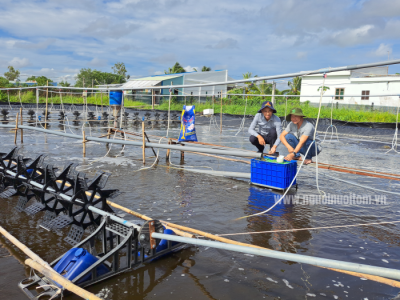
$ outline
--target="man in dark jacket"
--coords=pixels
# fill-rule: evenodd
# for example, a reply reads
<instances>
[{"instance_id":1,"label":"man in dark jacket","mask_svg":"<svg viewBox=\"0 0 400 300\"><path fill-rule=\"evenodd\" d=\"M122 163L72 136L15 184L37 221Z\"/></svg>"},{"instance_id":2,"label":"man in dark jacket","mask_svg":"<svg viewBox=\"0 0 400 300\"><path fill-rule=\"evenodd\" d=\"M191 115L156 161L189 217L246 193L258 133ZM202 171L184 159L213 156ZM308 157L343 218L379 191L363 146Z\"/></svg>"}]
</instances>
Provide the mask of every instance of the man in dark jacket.
<instances>
[{"instance_id":1,"label":"man in dark jacket","mask_svg":"<svg viewBox=\"0 0 400 300\"><path fill-rule=\"evenodd\" d=\"M268 154L273 155L279 155L276 151L277 147L280 143L280 141L278 138L282 132L281 122L280 118L275 115L276 111L270 101L265 101L258 112L255 116L250 126L248 131L250 134L250 142L257 147L259 153L263 153L265 145L267 144L271 145ZM258 126L258 132L254 129Z\"/></svg>"}]
</instances>

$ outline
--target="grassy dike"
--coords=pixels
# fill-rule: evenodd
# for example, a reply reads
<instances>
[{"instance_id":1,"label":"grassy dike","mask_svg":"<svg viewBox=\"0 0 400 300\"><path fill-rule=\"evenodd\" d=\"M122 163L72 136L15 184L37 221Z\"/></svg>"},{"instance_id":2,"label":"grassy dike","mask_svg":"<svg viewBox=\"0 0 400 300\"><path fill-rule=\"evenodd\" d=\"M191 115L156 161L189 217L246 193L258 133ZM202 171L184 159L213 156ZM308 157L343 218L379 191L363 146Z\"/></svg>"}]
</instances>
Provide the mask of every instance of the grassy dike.
<instances>
[{"instance_id":1,"label":"grassy dike","mask_svg":"<svg viewBox=\"0 0 400 300\"><path fill-rule=\"evenodd\" d=\"M333 119L352 122L375 122L396 123L396 115L388 112L370 111L357 111L344 108L335 109L334 107L332 115ZM312 118L317 118L318 114L318 108L310 106L305 103L288 103L287 109L285 104L278 104L274 106L277 111L277 115L281 117L285 115L285 110L287 115L291 109L300 106L307 117ZM244 115L245 105L235 104L227 104L223 105L222 112L224 113L236 115ZM260 104L256 105L247 106L246 115L255 115L258 111L260 107ZM212 108L212 103L204 103L198 104L194 104L197 112ZM323 106L321 110L320 118L331 118L331 108ZM182 104L171 104L171 110L182 110ZM214 105L214 111L217 115L221 112L220 103ZM157 108L161 110L168 110L168 103L163 103Z\"/></svg>"},{"instance_id":2,"label":"grassy dike","mask_svg":"<svg viewBox=\"0 0 400 300\"><path fill-rule=\"evenodd\" d=\"M332 115L333 119L352 122L375 122L396 123L396 115L390 112L370 111L358 111L345 108L341 108L337 109L334 107ZM246 115L255 115L260 107L261 101L270 100L268 96L266 99L260 99L260 97L249 97L247 104L247 108L244 100L237 97L229 99L224 98L222 112L235 115L243 115L246 107ZM299 100L288 100L287 109L285 104L276 104L277 116L285 116L285 111L289 112L292 108L300 106L307 117L312 118L316 118L318 114L318 108L308 105L308 103L300 103ZM214 108L215 113L219 114L221 109L219 100L217 98L213 106L211 99L205 103L196 103L196 99L192 102L196 107L196 111L200 112L205 109ZM101 95L91 96L89 92L86 103L91 104L108 106L108 98L107 93L103 95L101 102ZM72 96L63 94L62 100L64 104L83 104L83 97L74 95ZM142 102L125 99L125 107L135 107L140 106L141 109L151 109L151 105ZM36 103L35 93L30 91L21 94L21 99L22 103ZM331 118L331 107L322 106L320 118ZM171 110L175 110L182 111L183 102L178 102L173 98L171 105ZM59 94L54 94L51 98L49 93L49 105L54 104L61 104ZM168 110L168 99L164 99L157 109L162 110ZM10 102L21 102L17 93L10 96ZM7 94L3 93L0 98L4 102L8 102ZM39 103L45 103L46 99L42 95L39 99Z\"/></svg>"}]
</instances>

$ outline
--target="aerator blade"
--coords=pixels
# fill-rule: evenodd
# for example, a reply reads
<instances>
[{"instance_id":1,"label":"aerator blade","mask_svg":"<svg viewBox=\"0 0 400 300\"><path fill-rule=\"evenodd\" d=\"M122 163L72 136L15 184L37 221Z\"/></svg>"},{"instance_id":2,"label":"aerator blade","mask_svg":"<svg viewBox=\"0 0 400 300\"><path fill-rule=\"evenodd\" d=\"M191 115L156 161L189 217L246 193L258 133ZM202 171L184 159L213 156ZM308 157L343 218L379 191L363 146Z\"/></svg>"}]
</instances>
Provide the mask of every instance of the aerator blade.
<instances>
[{"instance_id":1,"label":"aerator blade","mask_svg":"<svg viewBox=\"0 0 400 300\"><path fill-rule=\"evenodd\" d=\"M74 246L80 242L84 233L84 229L82 227L72 224L74 225L72 225L67 237L64 240L64 241L73 246Z\"/></svg>"},{"instance_id":2,"label":"aerator blade","mask_svg":"<svg viewBox=\"0 0 400 300\"><path fill-rule=\"evenodd\" d=\"M28 201L28 198L24 196L19 196L19 198L17 204L15 208L18 212L23 212L25 209L25 207Z\"/></svg>"},{"instance_id":3,"label":"aerator blade","mask_svg":"<svg viewBox=\"0 0 400 300\"><path fill-rule=\"evenodd\" d=\"M13 188L15 187L10 186L8 187L1 193L0 194L0 198L8 198L16 195L17 193L17 191Z\"/></svg>"},{"instance_id":4,"label":"aerator blade","mask_svg":"<svg viewBox=\"0 0 400 300\"><path fill-rule=\"evenodd\" d=\"M66 215L60 215L50 221L47 225L50 231L51 230L59 230L69 225L73 222L73 219Z\"/></svg>"},{"instance_id":5,"label":"aerator blade","mask_svg":"<svg viewBox=\"0 0 400 300\"><path fill-rule=\"evenodd\" d=\"M42 205L44 204L38 202L31 205L24 210L24 212L31 216L35 215L36 214L45 209L45 205Z\"/></svg>"},{"instance_id":6,"label":"aerator blade","mask_svg":"<svg viewBox=\"0 0 400 300\"><path fill-rule=\"evenodd\" d=\"M57 216L55 212L47 211L45 211L45 214L42 220L39 225L41 227L49 231L51 230L51 221L55 219Z\"/></svg>"}]
</instances>

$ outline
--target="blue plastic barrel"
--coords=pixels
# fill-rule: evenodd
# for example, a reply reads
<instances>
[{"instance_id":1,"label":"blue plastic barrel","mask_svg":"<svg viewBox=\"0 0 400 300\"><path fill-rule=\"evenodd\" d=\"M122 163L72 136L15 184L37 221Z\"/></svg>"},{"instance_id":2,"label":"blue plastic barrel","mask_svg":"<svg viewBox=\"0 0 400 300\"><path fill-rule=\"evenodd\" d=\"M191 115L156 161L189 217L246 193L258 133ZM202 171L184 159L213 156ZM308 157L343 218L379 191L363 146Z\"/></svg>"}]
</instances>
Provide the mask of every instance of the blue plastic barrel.
<instances>
[{"instance_id":1,"label":"blue plastic barrel","mask_svg":"<svg viewBox=\"0 0 400 300\"><path fill-rule=\"evenodd\" d=\"M73 248L65 254L55 266L54 269L57 273L62 274L62 276L69 280L72 280L93 264L99 260L94 256L82 248ZM110 271L105 265L101 264L96 269L98 277ZM80 280L79 280L78 284L91 279L91 273L85 276Z\"/></svg>"},{"instance_id":2,"label":"blue plastic barrel","mask_svg":"<svg viewBox=\"0 0 400 300\"><path fill-rule=\"evenodd\" d=\"M110 91L110 96L109 105L122 105L123 92L121 91Z\"/></svg>"}]
</instances>

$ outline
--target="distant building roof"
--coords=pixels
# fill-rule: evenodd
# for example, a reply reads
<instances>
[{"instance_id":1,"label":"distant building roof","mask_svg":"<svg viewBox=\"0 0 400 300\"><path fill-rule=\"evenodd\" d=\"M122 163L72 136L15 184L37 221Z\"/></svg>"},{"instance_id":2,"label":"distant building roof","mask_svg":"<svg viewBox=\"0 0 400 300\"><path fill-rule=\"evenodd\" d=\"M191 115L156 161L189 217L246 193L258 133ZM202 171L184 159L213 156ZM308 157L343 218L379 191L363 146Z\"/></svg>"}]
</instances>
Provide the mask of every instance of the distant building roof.
<instances>
[{"instance_id":1,"label":"distant building roof","mask_svg":"<svg viewBox=\"0 0 400 300\"><path fill-rule=\"evenodd\" d=\"M161 81L170 79L174 78L179 77L183 74L186 74L184 73L178 73L180 74L168 75L170 74L164 75L159 75L147 77L134 79L130 80L131 81L157 81L161 82Z\"/></svg>"}]
</instances>

